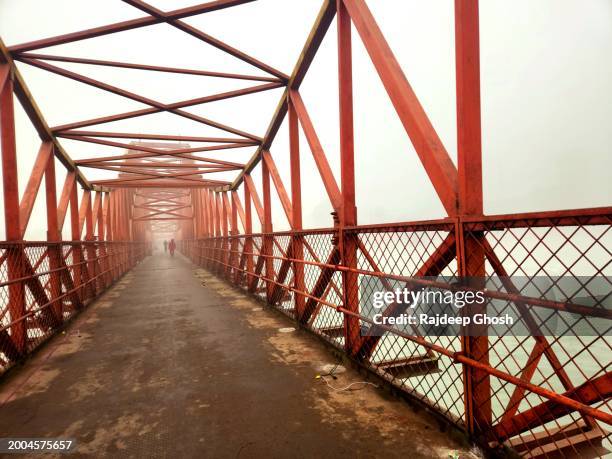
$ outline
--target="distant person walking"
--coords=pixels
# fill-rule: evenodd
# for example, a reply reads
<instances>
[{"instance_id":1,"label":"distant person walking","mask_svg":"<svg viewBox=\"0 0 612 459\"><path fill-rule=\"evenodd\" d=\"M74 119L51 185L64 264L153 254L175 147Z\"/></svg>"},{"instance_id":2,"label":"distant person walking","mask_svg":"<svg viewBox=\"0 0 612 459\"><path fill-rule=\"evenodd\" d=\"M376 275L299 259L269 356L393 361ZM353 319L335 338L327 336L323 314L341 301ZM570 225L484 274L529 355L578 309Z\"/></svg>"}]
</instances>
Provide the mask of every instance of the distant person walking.
<instances>
[{"instance_id":1,"label":"distant person walking","mask_svg":"<svg viewBox=\"0 0 612 459\"><path fill-rule=\"evenodd\" d=\"M166 240L163 241L164 248L164 252L167 252L168 250L168 241Z\"/></svg>"},{"instance_id":2,"label":"distant person walking","mask_svg":"<svg viewBox=\"0 0 612 459\"><path fill-rule=\"evenodd\" d=\"M169 245L170 255L173 256L174 256L174 252L176 248L176 244L174 240L175 239L171 239Z\"/></svg>"}]
</instances>

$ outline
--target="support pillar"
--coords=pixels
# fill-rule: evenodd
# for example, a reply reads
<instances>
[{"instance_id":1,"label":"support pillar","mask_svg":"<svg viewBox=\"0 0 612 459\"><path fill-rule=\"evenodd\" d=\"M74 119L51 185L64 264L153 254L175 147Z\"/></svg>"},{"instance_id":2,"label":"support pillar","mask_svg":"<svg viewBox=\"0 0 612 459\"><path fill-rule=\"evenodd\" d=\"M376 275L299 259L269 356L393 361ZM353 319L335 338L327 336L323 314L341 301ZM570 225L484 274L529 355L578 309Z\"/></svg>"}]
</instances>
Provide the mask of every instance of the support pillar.
<instances>
[{"instance_id":1,"label":"support pillar","mask_svg":"<svg viewBox=\"0 0 612 459\"><path fill-rule=\"evenodd\" d=\"M2 160L2 167L4 202L5 232L7 241L14 242L15 246L10 248L7 258L8 276L9 281L23 277L22 253L20 227L20 217L18 179L15 133L13 87L12 76L8 64L2 64L0 71L5 70L9 72L8 78L1 89L0 96L0 133ZM17 321L10 328L10 338L14 346L16 358L26 352L27 344L26 320L18 320L26 313L24 284L20 282L10 283L8 288L9 302L8 306L11 322Z\"/></svg>"},{"instance_id":2,"label":"support pillar","mask_svg":"<svg viewBox=\"0 0 612 459\"><path fill-rule=\"evenodd\" d=\"M455 26L457 109L459 212L458 235L461 242L458 257L460 275L465 277L470 287L479 289L484 287L485 271L485 256L483 244L478 241L485 237L482 233L465 233L461 217L479 216L483 214L480 91L479 44L479 25L478 0L455 0ZM486 372L464 365L464 388L466 412L466 424L470 433L478 435L489 428L492 422L491 395L490 377ZM485 365L489 365L489 344L486 325L471 324L469 331L470 336L463 336L462 349L465 355ZM481 306L471 305L470 315L486 312L486 303Z\"/></svg>"},{"instance_id":3,"label":"support pillar","mask_svg":"<svg viewBox=\"0 0 612 459\"><path fill-rule=\"evenodd\" d=\"M357 235L344 233L344 227L357 225L357 218L355 192L353 121L352 61L351 28L351 19L342 0L337 0L338 73L339 77L339 113L341 168L341 187L342 201L339 218L339 241L342 260L342 264L349 268L357 269ZM343 271L342 275L343 285L343 308L359 314L359 300L358 275L354 273ZM360 340L359 321L357 317L345 315L344 320L344 327L345 349L351 355L355 353L359 347Z\"/></svg>"},{"instance_id":4,"label":"support pillar","mask_svg":"<svg viewBox=\"0 0 612 459\"><path fill-rule=\"evenodd\" d=\"M302 216L301 181L298 119L295 109L291 101L289 101L288 114L290 158L291 190L292 214L292 219L291 226L294 231L301 231L303 227ZM294 284L294 288L300 292L305 292L305 287L304 274L305 268L303 263L297 262L293 262ZM294 233L291 246L292 250L288 255L297 260L304 260L303 235ZM295 292L294 296L295 308L295 318L301 317L304 311L305 303L305 297Z\"/></svg>"},{"instance_id":5,"label":"support pillar","mask_svg":"<svg viewBox=\"0 0 612 459\"><path fill-rule=\"evenodd\" d=\"M56 184L55 169L55 159L52 153L48 160L45 171L46 210L47 212L47 241L53 244L48 247L49 270L53 271L50 275L50 281L51 299L55 302L50 306L53 312L53 316L61 323L63 319L63 300L56 300L62 295L61 284L61 279L62 273L58 270L63 264L63 260L62 247L60 243L61 238L58 225Z\"/></svg>"},{"instance_id":6,"label":"support pillar","mask_svg":"<svg viewBox=\"0 0 612 459\"><path fill-rule=\"evenodd\" d=\"M263 204L264 216L262 232L264 234L262 244L262 253L264 257L265 269L265 277L268 279L274 279L274 259L270 258L273 254L273 236L270 234L273 230L272 222L271 203L270 172L266 161L261 161L262 171ZM271 302L272 293L274 285L271 281L265 281L266 291L267 302Z\"/></svg>"}]
</instances>

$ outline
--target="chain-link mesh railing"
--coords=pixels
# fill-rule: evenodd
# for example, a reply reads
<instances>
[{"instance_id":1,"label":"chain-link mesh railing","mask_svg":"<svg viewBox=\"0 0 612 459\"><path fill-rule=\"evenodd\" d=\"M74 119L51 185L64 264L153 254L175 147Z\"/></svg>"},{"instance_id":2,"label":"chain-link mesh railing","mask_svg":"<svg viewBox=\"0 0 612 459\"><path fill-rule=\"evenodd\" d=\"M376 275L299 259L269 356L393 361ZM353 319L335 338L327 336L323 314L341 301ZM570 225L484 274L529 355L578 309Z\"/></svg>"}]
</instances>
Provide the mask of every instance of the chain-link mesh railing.
<instances>
[{"instance_id":1,"label":"chain-link mesh railing","mask_svg":"<svg viewBox=\"0 0 612 459\"><path fill-rule=\"evenodd\" d=\"M69 319L89 301L98 295L147 254L147 243L111 242L93 242L49 242L0 243L0 374L28 354L61 328Z\"/></svg>"},{"instance_id":2,"label":"chain-link mesh railing","mask_svg":"<svg viewBox=\"0 0 612 459\"><path fill-rule=\"evenodd\" d=\"M196 263L258 296L383 378L425 404L453 424L477 436L481 443L493 448L509 447L525 456L539 456L602 451L610 439L612 376L609 370L611 353L610 322L611 267L612 215L609 209L474 218L470 220L449 219L425 222L220 237L181 242L181 250ZM425 288L454 289L451 279L478 274L486 293L488 314L516 313L521 325L497 328L493 336L466 336L462 333L433 335L419 327L379 325L372 320L372 294L404 287L416 290ZM406 309L406 304L390 303L381 313L387 317L399 317Z\"/></svg>"}]
</instances>

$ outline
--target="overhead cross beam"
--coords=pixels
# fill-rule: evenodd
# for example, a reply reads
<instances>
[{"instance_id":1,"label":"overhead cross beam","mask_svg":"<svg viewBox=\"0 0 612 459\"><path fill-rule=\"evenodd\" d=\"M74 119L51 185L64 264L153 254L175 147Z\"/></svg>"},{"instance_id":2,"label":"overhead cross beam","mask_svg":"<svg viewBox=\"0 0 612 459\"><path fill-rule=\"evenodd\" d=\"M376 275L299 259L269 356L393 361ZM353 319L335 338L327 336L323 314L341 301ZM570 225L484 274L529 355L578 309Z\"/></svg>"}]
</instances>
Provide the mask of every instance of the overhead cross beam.
<instances>
[{"instance_id":1,"label":"overhead cross beam","mask_svg":"<svg viewBox=\"0 0 612 459\"><path fill-rule=\"evenodd\" d=\"M169 73L232 79L268 82L283 82L277 78L262 76L217 72L202 70L177 68L171 67L141 64L83 58L72 57L33 53L21 53L20 57L43 60L91 65L132 69Z\"/></svg>"},{"instance_id":2,"label":"overhead cross beam","mask_svg":"<svg viewBox=\"0 0 612 459\"><path fill-rule=\"evenodd\" d=\"M34 50L106 35L162 23L167 20L180 19L235 6L247 3L255 0L215 0L192 6L165 12L162 17L157 17L149 16L98 27L38 40L13 46L8 49L12 53L21 53Z\"/></svg>"},{"instance_id":3,"label":"overhead cross beam","mask_svg":"<svg viewBox=\"0 0 612 459\"><path fill-rule=\"evenodd\" d=\"M21 74L15 65L12 57L1 39L0 40L0 90L10 80L14 92L35 129L38 135L43 142L50 141L54 143L54 154L63 165L70 171L76 171L77 179L82 186L87 189L91 188L91 185L81 172L76 167L73 161L61 145L54 136L32 96Z\"/></svg>"},{"instance_id":4,"label":"overhead cross beam","mask_svg":"<svg viewBox=\"0 0 612 459\"><path fill-rule=\"evenodd\" d=\"M266 83L266 84L230 91L208 96L185 100L165 105L170 109L177 109L233 98L265 91L282 87L284 83ZM59 132L101 124L129 119L157 113L164 111L163 108L155 107L145 109L135 110L114 115L110 115L67 124L52 128L54 132Z\"/></svg>"},{"instance_id":5,"label":"overhead cross beam","mask_svg":"<svg viewBox=\"0 0 612 459\"><path fill-rule=\"evenodd\" d=\"M238 50L182 21L178 18L162 11L140 0L122 0L125 2L176 28L202 41L235 57L280 79L285 81L289 79L287 75L260 61Z\"/></svg>"},{"instance_id":6,"label":"overhead cross beam","mask_svg":"<svg viewBox=\"0 0 612 459\"><path fill-rule=\"evenodd\" d=\"M134 93L77 73L53 65L36 59L31 59L20 57L16 58L25 63L56 74L97 88L123 97L152 107L159 111L165 111L185 118L206 125L243 137L253 140L260 141L261 139L254 135L194 114L185 111L143 96Z\"/></svg>"},{"instance_id":7,"label":"overhead cross beam","mask_svg":"<svg viewBox=\"0 0 612 459\"><path fill-rule=\"evenodd\" d=\"M269 149L277 134L287 113L288 109L289 89L293 89L298 90L317 52L336 13L336 2L332 0L326 0L323 3L300 55L300 56L287 83L287 88L281 97L276 108L260 146L248 162L244 170L233 182L230 188L235 191L243 181L245 174L249 174L257 165L261 159L263 149Z\"/></svg>"}]
</instances>

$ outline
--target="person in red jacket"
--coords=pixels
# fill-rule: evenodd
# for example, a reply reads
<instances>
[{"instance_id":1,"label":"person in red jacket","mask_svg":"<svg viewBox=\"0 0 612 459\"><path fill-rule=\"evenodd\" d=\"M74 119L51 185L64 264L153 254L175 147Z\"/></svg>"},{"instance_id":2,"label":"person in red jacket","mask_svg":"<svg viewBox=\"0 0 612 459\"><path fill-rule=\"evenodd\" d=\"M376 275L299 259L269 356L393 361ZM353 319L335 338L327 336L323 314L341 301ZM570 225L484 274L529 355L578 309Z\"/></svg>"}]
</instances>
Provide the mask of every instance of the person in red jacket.
<instances>
[{"instance_id":1,"label":"person in red jacket","mask_svg":"<svg viewBox=\"0 0 612 459\"><path fill-rule=\"evenodd\" d=\"M174 240L175 239L171 239L169 244L168 246L170 253L171 256L173 256L176 248L176 244Z\"/></svg>"}]
</instances>

